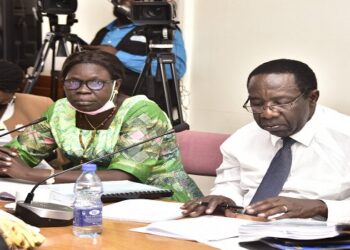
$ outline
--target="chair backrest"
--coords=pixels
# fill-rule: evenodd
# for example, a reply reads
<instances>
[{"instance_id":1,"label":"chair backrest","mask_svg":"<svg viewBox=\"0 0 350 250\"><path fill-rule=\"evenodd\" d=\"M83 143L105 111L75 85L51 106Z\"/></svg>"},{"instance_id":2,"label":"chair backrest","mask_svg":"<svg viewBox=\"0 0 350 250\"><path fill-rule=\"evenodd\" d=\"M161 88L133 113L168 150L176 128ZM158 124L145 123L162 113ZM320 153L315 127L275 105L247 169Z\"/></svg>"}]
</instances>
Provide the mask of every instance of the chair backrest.
<instances>
[{"instance_id":1,"label":"chair backrest","mask_svg":"<svg viewBox=\"0 0 350 250\"><path fill-rule=\"evenodd\" d=\"M216 176L216 170L222 162L222 156L220 150L220 146L229 136L229 134L214 133L208 132L203 132L187 130L182 132L176 133L176 137L179 147L181 155L181 159L186 172L190 174L198 175L211 176Z\"/></svg>"}]
</instances>

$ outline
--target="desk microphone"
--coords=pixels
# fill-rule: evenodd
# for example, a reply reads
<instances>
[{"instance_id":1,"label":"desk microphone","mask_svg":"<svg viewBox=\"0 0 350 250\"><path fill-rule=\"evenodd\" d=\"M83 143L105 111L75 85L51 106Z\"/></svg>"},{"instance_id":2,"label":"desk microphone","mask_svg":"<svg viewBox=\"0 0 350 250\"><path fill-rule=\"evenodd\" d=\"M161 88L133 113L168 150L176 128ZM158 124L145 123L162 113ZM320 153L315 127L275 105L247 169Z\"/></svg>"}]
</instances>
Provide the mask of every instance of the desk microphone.
<instances>
[{"instance_id":1,"label":"desk microphone","mask_svg":"<svg viewBox=\"0 0 350 250\"><path fill-rule=\"evenodd\" d=\"M75 166L71 168L58 172L47 177L33 186L32 190L28 194L24 202L17 202L16 205L15 215L23 220L28 223L35 226L42 227L51 227L64 226L71 225L73 220L73 211L71 207L57 204L53 203L43 202L32 202L34 197L34 192L40 185L45 183L49 179L60 175L73 170L79 169L84 164L92 163L101 159L120 153L129 149L140 145L164 136L170 134L190 129L188 123L181 123L163 134L155 136L132 145L125 147L113 152Z\"/></svg>"},{"instance_id":2,"label":"desk microphone","mask_svg":"<svg viewBox=\"0 0 350 250\"><path fill-rule=\"evenodd\" d=\"M1 134L0 133L0 137L2 137L6 135L10 134L17 131L29 126L39 123L48 119L46 117L42 117L40 118L35 120L27 124L14 129L5 133Z\"/></svg>"}]
</instances>

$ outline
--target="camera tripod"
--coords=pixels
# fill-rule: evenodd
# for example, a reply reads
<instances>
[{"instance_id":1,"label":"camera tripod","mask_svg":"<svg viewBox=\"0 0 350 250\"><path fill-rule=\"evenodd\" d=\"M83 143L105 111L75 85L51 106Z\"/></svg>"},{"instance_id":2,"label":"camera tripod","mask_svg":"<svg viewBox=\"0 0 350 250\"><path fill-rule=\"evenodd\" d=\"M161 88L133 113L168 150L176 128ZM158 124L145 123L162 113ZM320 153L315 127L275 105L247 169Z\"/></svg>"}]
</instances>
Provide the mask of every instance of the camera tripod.
<instances>
[{"instance_id":1,"label":"camera tripod","mask_svg":"<svg viewBox=\"0 0 350 250\"><path fill-rule=\"evenodd\" d=\"M73 15L68 15L67 20L67 25L58 25L58 19L57 15L48 14L50 23L50 29L51 31L46 34L45 38L36 58L32 73L27 77L27 81L22 92L27 93L31 93L34 87L38 80L40 75L43 70L50 48L52 51L51 72L50 71L51 78L51 91L50 95L53 100L57 100L57 95L59 76L59 71L55 71L56 61L56 52L61 55L65 56L69 55L69 51L72 51L76 48L80 51L81 50L81 46L86 44L83 40L76 35L70 33L70 26L72 26L74 22L77 22ZM69 50L67 46L68 41L71 45L71 49ZM56 44L58 42L58 47L56 50Z\"/></svg>"},{"instance_id":2,"label":"camera tripod","mask_svg":"<svg viewBox=\"0 0 350 250\"><path fill-rule=\"evenodd\" d=\"M181 103L179 84L175 69L175 56L172 52L153 51L151 50L148 54L146 58L145 65L142 71L139 76L135 86L133 90L132 95L139 93L142 85L149 76L151 76L151 64L153 59L156 59L158 64L157 72L160 72L160 74L162 85L164 91L166 107L167 114L173 126L174 125L180 124L184 122L183 117ZM172 100L170 92L169 84L165 69L166 65L170 65L171 74L174 85L175 92L176 96L176 100ZM176 101L176 108L178 119L174 119L173 108Z\"/></svg>"}]
</instances>

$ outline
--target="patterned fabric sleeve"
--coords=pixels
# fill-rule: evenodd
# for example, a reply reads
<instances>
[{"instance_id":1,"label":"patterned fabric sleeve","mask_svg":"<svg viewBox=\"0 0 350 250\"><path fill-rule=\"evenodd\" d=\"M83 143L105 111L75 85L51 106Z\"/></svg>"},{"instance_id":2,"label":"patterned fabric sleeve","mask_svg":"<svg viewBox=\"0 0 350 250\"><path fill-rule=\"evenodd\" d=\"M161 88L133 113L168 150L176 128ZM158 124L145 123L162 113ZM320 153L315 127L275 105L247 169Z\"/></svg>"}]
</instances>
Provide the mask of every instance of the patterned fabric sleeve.
<instances>
[{"instance_id":1,"label":"patterned fabric sleeve","mask_svg":"<svg viewBox=\"0 0 350 250\"><path fill-rule=\"evenodd\" d=\"M194 198L202 197L203 195L194 182L185 172L181 163L178 148L174 134L170 134L130 149L121 154L114 157L108 169L118 169L131 174L136 177L142 182L148 184L172 190L174 194L171 198L173 200L184 202ZM160 110L158 106L152 102L148 101L144 102L141 101L129 110L128 117L122 126L118 143L118 147L126 147L155 136L163 134L171 129L171 125L164 112Z\"/></svg>"},{"instance_id":2,"label":"patterned fabric sleeve","mask_svg":"<svg viewBox=\"0 0 350 250\"><path fill-rule=\"evenodd\" d=\"M153 102L147 101L141 101L135 104L127 113L128 118L124 120L120 133L116 150L132 145L147 139L164 133L171 128L171 126L165 114ZM122 154L117 154L112 160L111 164L109 165L109 169L119 169L129 173L137 177L140 181L145 182L151 174L153 166L159 165L159 159L163 138L161 137L123 152Z\"/></svg>"},{"instance_id":3,"label":"patterned fabric sleeve","mask_svg":"<svg viewBox=\"0 0 350 250\"><path fill-rule=\"evenodd\" d=\"M29 166L35 166L43 159L49 156L57 146L54 139L50 128L49 121L50 115L55 105L51 105L44 115L44 116L48 118L47 120L31 126L27 128L17 137L7 144L5 146L12 149L17 152L21 159L25 161Z\"/></svg>"}]
</instances>

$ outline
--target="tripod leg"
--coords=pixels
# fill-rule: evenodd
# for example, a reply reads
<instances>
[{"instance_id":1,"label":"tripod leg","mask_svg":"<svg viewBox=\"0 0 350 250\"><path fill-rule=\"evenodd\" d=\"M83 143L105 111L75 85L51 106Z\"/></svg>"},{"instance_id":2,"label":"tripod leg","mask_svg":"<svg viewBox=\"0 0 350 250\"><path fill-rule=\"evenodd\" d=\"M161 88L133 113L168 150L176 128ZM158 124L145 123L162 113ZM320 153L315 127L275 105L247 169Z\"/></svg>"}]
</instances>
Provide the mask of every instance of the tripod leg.
<instances>
[{"instance_id":1,"label":"tripod leg","mask_svg":"<svg viewBox=\"0 0 350 250\"><path fill-rule=\"evenodd\" d=\"M134 88L132 92L132 96L133 96L138 93L139 93L140 89L146 78L147 74L149 71L151 66L152 60L154 57L155 56L151 53L150 52L147 56L145 63L145 65L140 74L138 78Z\"/></svg>"},{"instance_id":2,"label":"tripod leg","mask_svg":"<svg viewBox=\"0 0 350 250\"><path fill-rule=\"evenodd\" d=\"M173 120L172 106L170 94L169 85L165 70L165 63L161 57L158 57L158 63L161 75L162 82L164 91L166 106L168 116L172 123L173 125L174 118Z\"/></svg>"},{"instance_id":3,"label":"tripod leg","mask_svg":"<svg viewBox=\"0 0 350 250\"><path fill-rule=\"evenodd\" d=\"M170 119L173 125L175 124L175 121L173 117L172 103L169 85L165 69L166 64L170 65L171 73L174 84L177 106L176 108L178 113L178 117L179 123L183 123L183 117L181 103L180 93L178 80L176 75L175 66L175 55L171 53L160 53L158 56L158 64L159 62L160 69L163 85L165 95L165 99L167 107L167 112Z\"/></svg>"},{"instance_id":4,"label":"tripod leg","mask_svg":"<svg viewBox=\"0 0 350 250\"><path fill-rule=\"evenodd\" d=\"M47 33L45 38L43 44L40 49L33 68L33 71L29 77L28 76L27 82L23 90L24 93L31 93L34 86L38 80L41 72L43 71L44 66L46 58L47 58L48 52L54 39L54 34L50 32L48 33Z\"/></svg>"},{"instance_id":5,"label":"tripod leg","mask_svg":"<svg viewBox=\"0 0 350 250\"><path fill-rule=\"evenodd\" d=\"M57 100L58 79L59 75L59 71L56 70L56 55L55 57L56 51L56 44L55 41L52 45L51 50L52 48L52 54L51 71L51 92L50 94L52 99L55 100ZM64 45L65 47L65 44Z\"/></svg>"},{"instance_id":6,"label":"tripod leg","mask_svg":"<svg viewBox=\"0 0 350 250\"><path fill-rule=\"evenodd\" d=\"M174 57L172 62L171 65L172 79L173 77L174 86L176 95L177 107L178 115L180 123L182 123L184 122L183 118L182 107L182 103L180 90L180 86L176 73L175 62L175 58L173 54L172 56Z\"/></svg>"}]
</instances>

